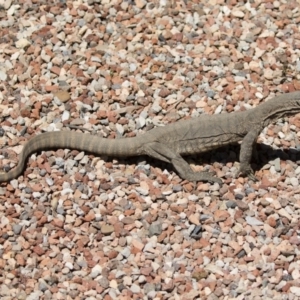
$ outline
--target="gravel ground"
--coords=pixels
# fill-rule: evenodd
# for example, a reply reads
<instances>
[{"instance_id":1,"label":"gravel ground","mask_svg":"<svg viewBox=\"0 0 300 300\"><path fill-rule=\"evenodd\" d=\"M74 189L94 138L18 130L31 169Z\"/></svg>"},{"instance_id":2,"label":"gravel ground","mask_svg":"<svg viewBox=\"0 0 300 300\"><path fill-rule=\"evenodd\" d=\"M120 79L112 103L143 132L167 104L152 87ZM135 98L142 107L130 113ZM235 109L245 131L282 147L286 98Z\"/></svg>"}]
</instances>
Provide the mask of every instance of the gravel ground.
<instances>
[{"instance_id":1,"label":"gravel ground","mask_svg":"<svg viewBox=\"0 0 300 300\"><path fill-rule=\"evenodd\" d=\"M280 120L265 129L258 139L259 159L254 166L259 181L254 183L246 178L233 178L238 166L238 147L228 147L209 154L188 158L194 168L215 171L224 181L223 185L204 183L195 184L180 179L169 165L144 157L126 159L98 157L64 149L32 155L22 176L0 186L0 299L209 299L300 299L300 239L299 218L300 214L299 161L300 116ZM0 0L0 53L1 169L8 170L16 165L23 144L31 137L44 131L67 130L69 125L77 126L86 132L109 138L133 136L157 126L200 115L237 111L251 108L277 95L300 89L300 16L299 1L292 0L206 1L84 0L78 1Z\"/></svg>"}]
</instances>

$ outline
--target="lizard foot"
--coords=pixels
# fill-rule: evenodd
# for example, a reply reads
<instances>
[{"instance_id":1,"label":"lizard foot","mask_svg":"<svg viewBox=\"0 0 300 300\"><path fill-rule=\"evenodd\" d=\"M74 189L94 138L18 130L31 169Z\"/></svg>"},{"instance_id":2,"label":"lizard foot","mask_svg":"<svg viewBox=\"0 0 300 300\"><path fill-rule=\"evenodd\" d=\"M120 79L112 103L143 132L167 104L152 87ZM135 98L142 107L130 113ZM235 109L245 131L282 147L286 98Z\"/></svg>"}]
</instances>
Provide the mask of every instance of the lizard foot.
<instances>
[{"instance_id":1,"label":"lizard foot","mask_svg":"<svg viewBox=\"0 0 300 300\"><path fill-rule=\"evenodd\" d=\"M255 182L259 181L258 180L254 174L254 173L250 165L244 166L246 165L241 165L236 175L240 175L239 174L246 176L251 180Z\"/></svg>"},{"instance_id":2,"label":"lizard foot","mask_svg":"<svg viewBox=\"0 0 300 300\"><path fill-rule=\"evenodd\" d=\"M189 178L185 178L188 180L192 182L205 181L209 181L207 182L213 183L215 182L220 184L221 185L223 183L221 179L212 175L216 174L212 172L196 172L189 175Z\"/></svg>"}]
</instances>

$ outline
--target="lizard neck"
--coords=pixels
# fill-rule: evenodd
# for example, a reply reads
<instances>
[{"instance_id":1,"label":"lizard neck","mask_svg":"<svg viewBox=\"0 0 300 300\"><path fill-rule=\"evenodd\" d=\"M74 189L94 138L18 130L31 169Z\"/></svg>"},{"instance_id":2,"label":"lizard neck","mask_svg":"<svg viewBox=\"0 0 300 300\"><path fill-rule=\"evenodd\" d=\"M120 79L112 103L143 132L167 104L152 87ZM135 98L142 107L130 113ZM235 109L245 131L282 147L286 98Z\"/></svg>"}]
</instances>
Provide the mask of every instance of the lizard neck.
<instances>
[{"instance_id":1,"label":"lizard neck","mask_svg":"<svg viewBox=\"0 0 300 300\"><path fill-rule=\"evenodd\" d=\"M300 92L293 92L295 93L286 94L276 97L260 105L253 110L253 117L258 121L260 120L261 124L265 127L281 118L286 117L300 113Z\"/></svg>"}]
</instances>

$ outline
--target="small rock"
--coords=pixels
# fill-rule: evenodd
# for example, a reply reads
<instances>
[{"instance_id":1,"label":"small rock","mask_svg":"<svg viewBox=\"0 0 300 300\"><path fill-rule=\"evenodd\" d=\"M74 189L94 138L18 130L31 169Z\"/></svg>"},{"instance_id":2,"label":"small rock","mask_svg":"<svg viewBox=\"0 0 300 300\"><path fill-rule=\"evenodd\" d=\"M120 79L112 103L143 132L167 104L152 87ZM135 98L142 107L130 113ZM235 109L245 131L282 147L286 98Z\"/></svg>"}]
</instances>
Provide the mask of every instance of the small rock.
<instances>
[{"instance_id":1,"label":"small rock","mask_svg":"<svg viewBox=\"0 0 300 300\"><path fill-rule=\"evenodd\" d=\"M154 222L149 226L149 236L158 235L160 235L162 231L162 224L158 221Z\"/></svg>"},{"instance_id":2,"label":"small rock","mask_svg":"<svg viewBox=\"0 0 300 300\"><path fill-rule=\"evenodd\" d=\"M24 39L21 39L17 41L16 41L15 45L16 43L16 48L21 49L23 49L31 45L31 44L28 40L23 38Z\"/></svg>"},{"instance_id":3,"label":"small rock","mask_svg":"<svg viewBox=\"0 0 300 300\"><path fill-rule=\"evenodd\" d=\"M274 71L269 68L266 68L264 71L264 77L269 80L272 80L274 76L273 72Z\"/></svg>"},{"instance_id":4,"label":"small rock","mask_svg":"<svg viewBox=\"0 0 300 300\"><path fill-rule=\"evenodd\" d=\"M292 216L283 208L282 208L278 210L278 214L282 216L287 218L289 220L293 219L292 218Z\"/></svg>"},{"instance_id":5,"label":"small rock","mask_svg":"<svg viewBox=\"0 0 300 300\"><path fill-rule=\"evenodd\" d=\"M300 297L300 287L295 286L291 286L293 287L290 287L290 292L294 294L299 297Z\"/></svg>"},{"instance_id":6,"label":"small rock","mask_svg":"<svg viewBox=\"0 0 300 300\"><path fill-rule=\"evenodd\" d=\"M137 7L141 9L145 7L147 3L147 1L145 0L135 0L135 3Z\"/></svg>"},{"instance_id":7,"label":"small rock","mask_svg":"<svg viewBox=\"0 0 300 300\"><path fill-rule=\"evenodd\" d=\"M66 102L70 99L70 95L67 91L63 90L58 90L60 91L53 92L53 95L58 98L61 102Z\"/></svg>"},{"instance_id":8,"label":"small rock","mask_svg":"<svg viewBox=\"0 0 300 300\"><path fill-rule=\"evenodd\" d=\"M230 200L226 202L226 207L229 208L235 208L237 206L237 202L235 201Z\"/></svg>"},{"instance_id":9,"label":"small rock","mask_svg":"<svg viewBox=\"0 0 300 300\"><path fill-rule=\"evenodd\" d=\"M170 90L166 88L162 88L159 93L158 95L163 98L164 98L171 94L171 91Z\"/></svg>"},{"instance_id":10,"label":"small rock","mask_svg":"<svg viewBox=\"0 0 300 300\"><path fill-rule=\"evenodd\" d=\"M213 264L208 264L205 266L205 270L209 271L210 273L217 274L223 276L224 276L224 273L221 269L221 268Z\"/></svg>"},{"instance_id":11,"label":"small rock","mask_svg":"<svg viewBox=\"0 0 300 300\"><path fill-rule=\"evenodd\" d=\"M194 214L191 214L188 218L190 222L196 225L200 225L200 222L199 221L200 217L198 213Z\"/></svg>"},{"instance_id":12,"label":"small rock","mask_svg":"<svg viewBox=\"0 0 300 300\"><path fill-rule=\"evenodd\" d=\"M255 218L250 216L246 216L246 220L249 225L254 226L261 226L265 224L261 221Z\"/></svg>"},{"instance_id":13,"label":"small rock","mask_svg":"<svg viewBox=\"0 0 300 300\"><path fill-rule=\"evenodd\" d=\"M140 241L136 239L133 239L132 241L132 245L139 250L142 251L144 247L144 243L143 243Z\"/></svg>"},{"instance_id":14,"label":"small rock","mask_svg":"<svg viewBox=\"0 0 300 300\"><path fill-rule=\"evenodd\" d=\"M0 3L1 6L6 10L8 10L10 7L12 3L12 0L1 0Z\"/></svg>"},{"instance_id":15,"label":"small rock","mask_svg":"<svg viewBox=\"0 0 300 300\"><path fill-rule=\"evenodd\" d=\"M235 17L239 18L243 18L245 15L242 11L238 10L234 9L236 10L231 11L231 14Z\"/></svg>"},{"instance_id":16,"label":"small rock","mask_svg":"<svg viewBox=\"0 0 300 300\"><path fill-rule=\"evenodd\" d=\"M131 252L129 248L127 247L123 249L120 253L126 258L128 258L131 254Z\"/></svg>"},{"instance_id":17,"label":"small rock","mask_svg":"<svg viewBox=\"0 0 300 300\"><path fill-rule=\"evenodd\" d=\"M132 284L131 288L130 289L132 292L133 293L135 294L140 293L141 290L139 286L135 284Z\"/></svg>"},{"instance_id":18,"label":"small rock","mask_svg":"<svg viewBox=\"0 0 300 300\"><path fill-rule=\"evenodd\" d=\"M105 224L101 226L101 233L105 235L110 235L113 231L114 233L114 226L107 224Z\"/></svg>"},{"instance_id":19,"label":"small rock","mask_svg":"<svg viewBox=\"0 0 300 300\"><path fill-rule=\"evenodd\" d=\"M13 230L16 235L19 235L23 227L22 226L18 224L14 224L13 226Z\"/></svg>"},{"instance_id":20,"label":"small rock","mask_svg":"<svg viewBox=\"0 0 300 300\"><path fill-rule=\"evenodd\" d=\"M242 201L237 201L236 203L239 208L240 209L244 211L248 210L249 208L249 206L246 202Z\"/></svg>"},{"instance_id":21,"label":"small rock","mask_svg":"<svg viewBox=\"0 0 300 300\"><path fill-rule=\"evenodd\" d=\"M146 283L143 288L145 292L146 296L149 292L155 291L155 285L152 283Z\"/></svg>"},{"instance_id":22,"label":"small rock","mask_svg":"<svg viewBox=\"0 0 300 300\"><path fill-rule=\"evenodd\" d=\"M90 275L92 278L96 278L97 276L101 274L102 270L102 267L98 264L96 264L92 269Z\"/></svg>"},{"instance_id":23,"label":"small rock","mask_svg":"<svg viewBox=\"0 0 300 300\"><path fill-rule=\"evenodd\" d=\"M109 283L110 284L108 279L105 277L101 277L98 281L101 287L105 288L105 289L109 287Z\"/></svg>"},{"instance_id":24,"label":"small rock","mask_svg":"<svg viewBox=\"0 0 300 300\"><path fill-rule=\"evenodd\" d=\"M230 215L227 211L223 210L217 210L216 212L215 210L214 216L215 222L220 222L225 221L228 217L229 219Z\"/></svg>"},{"instance_id":25,"label":"small rock","mask_svg":"<svg viewBox=\"0 0 300 300\"><path fill-rule=\"evenodd\" d=\"M70 112L66 110L65 110L62 115L62 122L63 122L69 119L70 117Z\"/></svg>"},{"instance_id":26,"label":"small rock","mask_svg":"<svg viewBox=\"0 0 300 300\"><path fill-rule=\"evenodd\" d=\"M7 79L7 75L5 70L4 69L0 69L0 79L1 81L5 81Z\"/></svg>"},{"instance_id":27,"label":"small rock","mask_svg":"<svg viewBox=\"0 0 300 300\"><path fill-rule=\"evenodd\" d=\"M291 185L295 187L299 186L299 182L298 178L294 177L291 177L290 180Z\"/></svg>"}]
</instances>

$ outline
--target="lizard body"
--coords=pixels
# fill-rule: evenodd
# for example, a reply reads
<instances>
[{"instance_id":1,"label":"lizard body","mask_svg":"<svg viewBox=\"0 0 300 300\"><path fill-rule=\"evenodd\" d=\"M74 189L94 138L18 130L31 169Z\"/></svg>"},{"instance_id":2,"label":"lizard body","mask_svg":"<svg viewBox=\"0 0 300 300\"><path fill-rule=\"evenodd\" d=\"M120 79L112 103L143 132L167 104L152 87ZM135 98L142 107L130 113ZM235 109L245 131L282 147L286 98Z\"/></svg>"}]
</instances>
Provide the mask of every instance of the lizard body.
<instances>
[{"instance_id":1,"label":"lizard body","mask_svg":"<svg viewBox=\"0 0 300 300\"><path fill-rule=\"evenodd\" d=\"M194 172L189 164L181 157L187 155L201 153L226 145L242 141L240 153L240 173L247 175L251 179L255 179L250 163L255 142L262 129L283 116L289 116L300 112L300 92L293 92L276 97L252 109L245 111L201 116L187 120L182 120L162 127L158 127L136 137L116 139L107 139L87 134L67 131L43 133L32 138L24 147L19 157L19 162L15 169L8 172L0 174L0 182L6 182L19 176L23 171L27 157L31 154L43 150L65 148L86 151L99 155L122 157L146 155L172 164L181 177L190 181L208 181L221 183L222 181L208 172Z\"/></svg>"}]
</instances>

